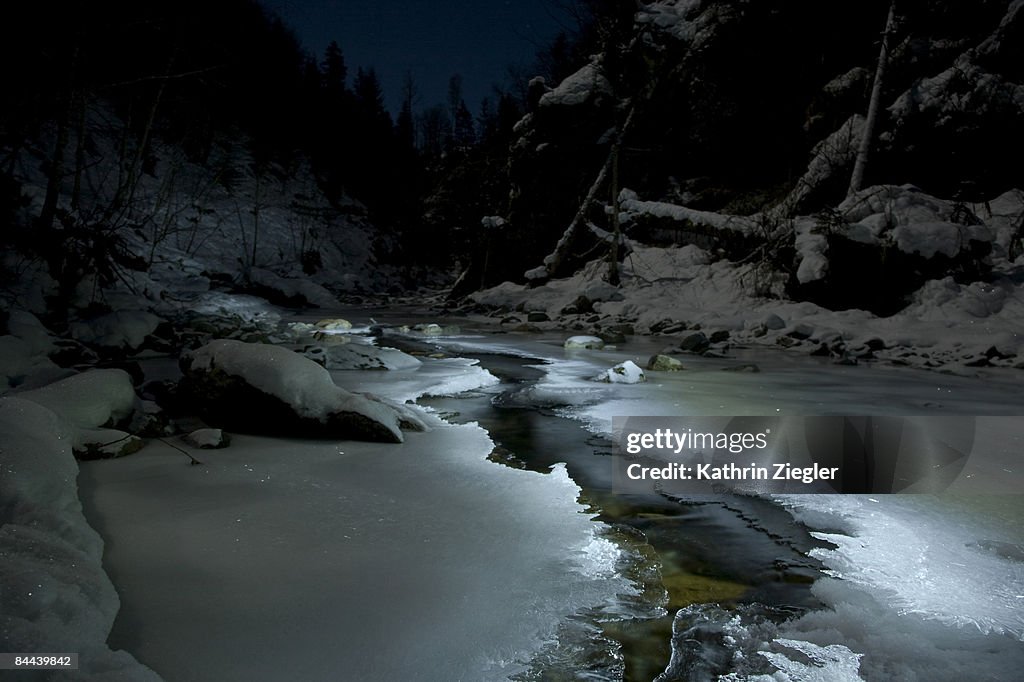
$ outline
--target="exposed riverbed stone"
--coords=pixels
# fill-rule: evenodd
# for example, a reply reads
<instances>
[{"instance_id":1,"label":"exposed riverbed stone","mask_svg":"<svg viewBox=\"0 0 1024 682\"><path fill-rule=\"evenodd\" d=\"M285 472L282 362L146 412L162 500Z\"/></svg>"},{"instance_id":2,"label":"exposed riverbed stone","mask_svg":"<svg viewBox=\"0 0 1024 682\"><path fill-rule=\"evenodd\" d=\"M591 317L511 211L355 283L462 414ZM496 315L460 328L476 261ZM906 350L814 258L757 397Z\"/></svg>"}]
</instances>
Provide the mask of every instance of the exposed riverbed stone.
<instances>
[{"instance_id":1,"label":"exposed riverbed stone","mask_svg":"<svg viewBox=\"0 0 1024 682\"><path fill-rule=\"evenodd\" d=\"M677 371L685 369L683 365L678 359L662 354L658 354L651 357L647 364L647 369L655 371Z\"/></svg>"},{"instance_id":2,"label":"exposed riverbed stone","mask_svg":"<svg viewBox=\"0 0 1024 682\"><path fill-rule=\"evenodd\" d=\"M684 337L679 344L680 350L696 353L700 353L706 350L710 346L710 342L703 332L697 332Z\"/></svg>"}]
</instances>

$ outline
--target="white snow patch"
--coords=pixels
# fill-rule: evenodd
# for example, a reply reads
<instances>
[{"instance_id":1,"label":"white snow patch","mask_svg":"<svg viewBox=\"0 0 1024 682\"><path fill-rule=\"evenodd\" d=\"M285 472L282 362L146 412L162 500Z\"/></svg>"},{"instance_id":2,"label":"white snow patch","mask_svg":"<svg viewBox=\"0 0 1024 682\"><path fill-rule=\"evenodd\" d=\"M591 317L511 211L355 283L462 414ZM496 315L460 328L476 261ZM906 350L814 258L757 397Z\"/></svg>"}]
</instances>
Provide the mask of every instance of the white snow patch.
<instances>
[{"instance_id":1,"label":"white snow patch","mask_svg":"<svg viewBox=\"0 0 1024 682\"><path fill-rule=\"evenodd\" d=\"M254 268L250 271L249 278L252 283L267 287L289 298L302 298L314 307L330 308L338 305L337 297L322 286L306 278L299 278L283 277L272 271L261 268Z\"/></svg>"},{"instance_id":2,"label":"white snow patch","mask_svg":"<svg viewBox=\"0 0 1024 682\"><path fill-rule=\"evenodd\" d=\"M817 231L817 221L806 219L796 221L794 226L795 234L795 245L799 262L797 277L798 281L803 284L823 279L827 273L829 265L827 256L828 244L826 236Z\"/></svg>"},{"instance_id":3,"label":"white snow patch","mask_svg":"<svg viewBox=\"0 0 1024 682\"><path fill-rule=\"evenodd\" d=\"M124 420L133 413L137 401L130 377L125 371L118 369L95 369L74 375L39 388L19 393L18 397L38 404L48 408L72 426L81 429L94 429Z\"/></svg>"},{"instance_id":4,"label":"white snow patch","mask_svg":"<svg viewBox=\"0 0 1024 682\"><path fill-rule=\"evenodd\" d=\"M118 595L102 567L103 542L83 517L77 494L77 467L60 419L51 411L29 400L0 397L0 555L5 559L0 565L0 649L6 652L74 652L79 654L79 669L72 677L83 682L118 679L159 682L160 678L125 652L110 650L105 644L120 604Z\"/></svg>"},{"instance_id":5,"label":"white snow patch","mask_svg":"<svg viewBox=\"0 0 1024 682\"><path fill-rule=\"evenodd\" d=\"M539 101L539 107L560 106L575 106L585 103L593 97L601 95L611 96L612 92L611 85L601 72L601 67L592 61L566 78L553 90L544 94Z\"/></svg>"}]
</instances>

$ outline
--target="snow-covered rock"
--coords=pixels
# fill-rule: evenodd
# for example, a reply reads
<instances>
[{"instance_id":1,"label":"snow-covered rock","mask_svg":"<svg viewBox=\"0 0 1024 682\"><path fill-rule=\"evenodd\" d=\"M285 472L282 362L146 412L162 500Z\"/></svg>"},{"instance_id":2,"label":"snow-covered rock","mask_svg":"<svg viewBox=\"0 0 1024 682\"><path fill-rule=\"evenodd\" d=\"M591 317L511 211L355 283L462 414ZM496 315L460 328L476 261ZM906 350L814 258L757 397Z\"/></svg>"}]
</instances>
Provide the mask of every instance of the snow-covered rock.
<instances>
[{"instance_id":1,"label":"snow-covered rock","mask_svg":"<svg viewBox=\"0 0 1024 682\"><path fill-rule=\"evenodd\" d=\"M593 380L609 383L618 383L633 384L646 381L646 376L643 370L632 361L627 360L597 375Z\"/></svg>"},{"instance_id":2,"label":"snow-covered rock","mask_svg":"<svg viewBox=\"0 0 1024 682\"><path fill-rule=\"evenodd\" d=\"M40 388L20 393L19 397L47 407L70 425L77 428L98 428L119 423L131 416L135 408L136 398L129 373L119 369L96 369L69 377Z\"/></svg>"},{"instance_id":3,"label":"snow-covered rock","mask_svg":"<svg viewBox=\"0 0 1024 682\"><path fill-rule=\"evenodd\" d=\"M81 459L92 459L124 456L138 451L144 444L139 438L123 430L111 427L127 423L134 413L139 402L135 395L130 375L121 369L98 369L74 375L39 388L19 393L18 397L46 407L60 418L71 435L72 449Z\"/></svg>"},{"instance_id":4,"label":"snow-covered rock","mask_svg":"<svg viewBox=\"0 0 1024 682\"><path fill-rule=\"evenodd\" d=\"M10 388L32 386L41 383L45 383L58 377L65 372L45 356L35 352L32 345L21 338L11 335L0 336L0 394L7 392Z\"/></svg>"},{"instance_id":5,"label":"snow-covered rock","mask_svg":"<svg viewBox=\"0 0 1024 682\"><path fill-rule=\"evenodd\" d=\"M564 348L569 350L578 349L595 349L599 350L604 348L605 343L601 338L594 336L579 335L568 338L564 343Z\"/></svg>"},{"instance_id":6,"label":"snow-covered rock","mask_svg":"<svg viewBox=\"0 0 1024 682\"><path fill-rule=\"evenodd\" d=\"M391 442L402 442L401 427L418 428L422 426L408 408L389 404L347 391L334 383L328 371L314 361L285 348L263 344L249 344L232 340L217 340L182 356L180 364L186 378L186 384L200 413L212 422L239 431L325 435Z\"/></svg>"},{"instance_id":7,"label":"snow-covered rock","mask_svg":"<svg viewBox=\"0 0 1024 682\"><path fill-rule=\"evenodd\" d=\"M227 447L230 442L230 438L221 429L213 428L202 428L191 432L183 437L183 441L188 445L195 448L204 449L218 449Z\"/></svg>"}]
</instances>

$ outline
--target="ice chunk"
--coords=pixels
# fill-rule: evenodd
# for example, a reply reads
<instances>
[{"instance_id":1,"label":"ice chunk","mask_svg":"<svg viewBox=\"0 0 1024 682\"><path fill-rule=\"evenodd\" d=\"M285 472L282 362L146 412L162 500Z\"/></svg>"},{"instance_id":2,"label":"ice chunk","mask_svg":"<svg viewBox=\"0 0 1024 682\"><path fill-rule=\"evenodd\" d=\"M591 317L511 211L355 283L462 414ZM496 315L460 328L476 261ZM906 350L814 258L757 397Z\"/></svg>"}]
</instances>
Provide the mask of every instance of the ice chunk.
<instances>
[{"instance_id":1,"label":"ice chunk","mask_svg":"<svg viewBox=\"0 0 1024 682\"><path fill-rule=\"evenodd\" d=\"M815 531L814 536L833 544L835 549L815 549L811 554L823 562L830 574L883 598L886 604L902 616L933 620L953 627L975 629L982 633L1007 634L1024 641L1024 612L1019 601L1024 591L1024 572L1020 563L978 546L979 539L993 540L991 522L983 526L948 501L925 495L866 497L830 496L779 496L799 520L805 519L813 527L840 527L852 529L849 533Z\"/></svg>"},{"instance_id":2,"label":"ice chunk","mask_svg":"<svg viewBox=\"0 0 1024 682\"><path fill-rule=\"evenodd\" d=\"M127 598L111 642L136 642L136 652L170 679L334 679L342 669L347 680L408 680L427 679L503 680L525 672L533 655L555 640L564 622L636 589L614 569L619 550L597 534L600 527L577 501L580 490L559 465L549 475L494 465L485 459L494 444L476 424L453 426L434 421L431 432L410 434L403 448L381 457L376 444L270 440L237 435L234 446L209 460L197 480L195 468L181 465L180 456L157 445L135 457L90 466L91 490L112 539L107 557Z\"/></svg>"},{"instance_id":3,"label":"ice chunk","mask_svg":"<svg viewBox=\"0 0 1024 682\"><path fill-rule=\"evenodd\" d=\"M330 370L361 370L370 369L393 370L408 369L418 367L422 362L415 357L393 348L375 346L370 344L353 342L346 344L335 344L322 348L325 367Z\"/></svg>"},{"instance_id":4,"label":"ice chunk","mask_svg":"<svg viewBox=\"0 0 1024 682\"><path fill-rule=\"evenodd\" d=\"M858 673L862 654L856 654L843 645L828 645L824 647L800 640L778 638L773 643L785 649L793 650L806 657L808 663L793 659L783 653L768 651L757 652L772 663L791 682L858 682L862 679Z\"/></svg>"}]
</instances>

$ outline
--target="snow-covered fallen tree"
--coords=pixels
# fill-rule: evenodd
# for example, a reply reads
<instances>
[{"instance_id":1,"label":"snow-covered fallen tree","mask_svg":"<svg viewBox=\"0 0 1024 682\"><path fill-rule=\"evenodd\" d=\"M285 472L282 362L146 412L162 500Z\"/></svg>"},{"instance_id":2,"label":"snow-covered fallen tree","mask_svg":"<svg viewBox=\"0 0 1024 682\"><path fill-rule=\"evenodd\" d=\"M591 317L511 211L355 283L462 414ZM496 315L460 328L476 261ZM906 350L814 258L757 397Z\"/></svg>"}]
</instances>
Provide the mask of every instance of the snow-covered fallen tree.
<instances>
[{"instance_id":1,"label":"snow-covered fallen tree","mask_svg":"<svg viewBox=\"0 0 1024 682\"><path fill-rule=\"evenodd\" d=\"M388 442L403 442L401 429L423 429L422 423L410 409L350 392L336 385L326 369L312 360L285 348L262 344L250 344L232 340L216 340L184 355L179 363L185 376L185 385L198 411L215 426L239 431L317 436L329 436Z\"/></svg>"}]
</instances>

